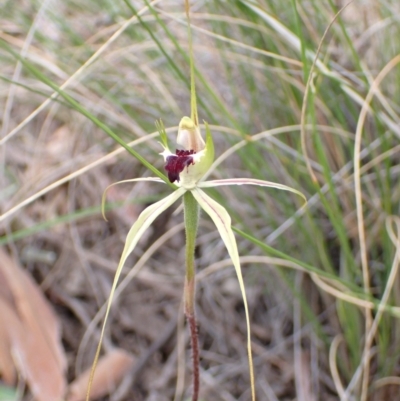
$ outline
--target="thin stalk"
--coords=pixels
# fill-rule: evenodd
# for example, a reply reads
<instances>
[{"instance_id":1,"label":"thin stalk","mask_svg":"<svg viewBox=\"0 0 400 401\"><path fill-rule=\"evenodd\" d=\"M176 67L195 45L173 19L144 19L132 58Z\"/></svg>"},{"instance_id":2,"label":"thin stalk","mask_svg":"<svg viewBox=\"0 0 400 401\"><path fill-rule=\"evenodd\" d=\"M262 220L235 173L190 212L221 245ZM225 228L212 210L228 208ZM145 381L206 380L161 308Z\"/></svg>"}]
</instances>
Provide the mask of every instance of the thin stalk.
<instances>
[{"instance_id":1,"label":"thin stalk","mask_svg":"<svg viewBox=\"0 0 400 401\"><path fill-rule=\"evenodd\" d=\"M192 34L190 16L190 6L187 0L185 2L185 8L187 19L188 36L189 48L190 72L191 84L191 118L194 122L197 127L199 125L197 107L196 95L195 84L195 73L194 60L193 47Z\"/></svg>"},{"instance_id":2,"label":"thin stalk","mask_svg":"<svg viewBox=\"0 0 400 401\"><path fill-rule=\"evenodd\" d=\"M195 308L194 304L195 300L195 247L197 232L199 217L199 206L197 202L190 191L187 191L183 197L184 209L184 216L186 236L186 266L185 289L184 295L185 313L189 325L192 351L193 373L193 390L192 401L197 401L199 394L199 362L200 364L199 353L198 336L197 325L195 315Z\"/></svg>"}]
</instances>

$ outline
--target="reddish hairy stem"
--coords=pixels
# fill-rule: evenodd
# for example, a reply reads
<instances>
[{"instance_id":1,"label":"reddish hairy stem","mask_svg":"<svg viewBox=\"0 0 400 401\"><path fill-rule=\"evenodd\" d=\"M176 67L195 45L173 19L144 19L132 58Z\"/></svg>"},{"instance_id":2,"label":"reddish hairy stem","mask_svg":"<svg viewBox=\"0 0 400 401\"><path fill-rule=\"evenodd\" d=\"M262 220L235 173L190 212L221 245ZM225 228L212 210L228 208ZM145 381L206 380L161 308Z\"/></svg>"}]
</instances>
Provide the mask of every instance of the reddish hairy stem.
<instances>
[{"instance_id":1,"label":"reddish hairy stem","mask_svg":"<svg viewBox=\"0 0 400 401\"><path fill-rule=\"evenodd\" d=\"M200 362L199 353L198 333L196 320L195 315L194 299L195 295L195 278L189 279L186 276L185 289L185 314L188 322L190 333L191 346L192 350L193 378L193 386L192 401L197 401L199 396L200 379L199 378L200 374L199 367Z\"/></svg>"},{"instance_id":2,"label":"reddish hairy stem","mask_svg":"<svg viewBox=\"0 0 400 401\"><path fill-rule=\"evenodd\" d=\"M190 332L191 344L192 352L193 374L193 386L192 401L197 401L199 396L199 388L200 384L199 375L200 377L199 366L200 361L199 358L199 353L198 332L197 328L196 319L194 313L190 314L186 312L186 317L189 324Z\"/></svg>"}]
</instances>

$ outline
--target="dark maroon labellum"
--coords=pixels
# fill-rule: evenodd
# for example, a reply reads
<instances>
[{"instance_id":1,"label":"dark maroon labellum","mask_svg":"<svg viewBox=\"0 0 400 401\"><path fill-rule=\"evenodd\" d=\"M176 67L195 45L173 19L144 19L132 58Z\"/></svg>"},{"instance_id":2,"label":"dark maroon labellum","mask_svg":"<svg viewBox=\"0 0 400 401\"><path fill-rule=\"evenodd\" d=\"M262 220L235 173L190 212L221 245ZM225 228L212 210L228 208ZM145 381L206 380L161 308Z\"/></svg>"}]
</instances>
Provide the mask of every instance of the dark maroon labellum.
<instances>
[{"instance_id":1,"label":"dark maroon labellum","mask_svg":"<svg viewBox=\"0 0 400 401\"><path fill-rule=\"evenodd\" d=\"M176 155L171 155L166 158L166 162L165 169L168 174L168 178L171 183L176 182L174 181L180 182L179 174L183 171L185 167L189 167L189 165L194 164L193 158L192 156L195 152L192 150L186 151L188 150L176 150Z\"/></svg>"}]
</instances>

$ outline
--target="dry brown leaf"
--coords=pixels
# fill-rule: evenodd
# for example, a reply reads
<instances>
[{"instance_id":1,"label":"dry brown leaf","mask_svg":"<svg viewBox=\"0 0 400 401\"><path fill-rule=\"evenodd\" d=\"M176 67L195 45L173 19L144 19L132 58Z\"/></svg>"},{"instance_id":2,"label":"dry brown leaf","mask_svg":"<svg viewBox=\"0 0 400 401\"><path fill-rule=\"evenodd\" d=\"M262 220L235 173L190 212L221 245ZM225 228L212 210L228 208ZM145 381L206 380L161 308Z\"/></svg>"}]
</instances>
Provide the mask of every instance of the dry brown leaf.
<instances>
[{"instance_id":1,"label":"dry brown leaf","mask_svg":"<svg viewBox=\"0 0 400 401\"><path fill-rule=\"evenodd\" d=\"M58 320L47 301L36 284L26 272L13 260L8 256L6 252L0 249L0 279L2 283L0 290L1 309L0 313L14 363L22 376L27 382L35 398L39 401L54 401L61 400L65 392L66 384L64 374L66 362L63 350L60 341L60 329Z\"/></svg>"},{"instance_id":2,"label":"dry brown leaf","mask_svg":"<svg viewBox=\"0 0 400 401\"><path fill-rule=\"evenodd\" d=\"M95 372L93 382L91 388L91 400L110 394L116 387L126 373L132 367L134 360L133 356L125 351L120 349L116 349L100 358ZM84 401L86 397L91 368L83 372L70 386L67 401Z\"/></svg>"},{"instance_id":3,"label":"dry brown leaf","mask_svg":"<svg viewBox=\"0 0 400 401\"><path fill-rule=\"evenodd\" d=\"M2 379L7 385L12 386L17 381L16 372L13 361L11 351L10 336L9 334L10 330L10 326L17 324L19 327L19 323L6 303L0 297L0 315L1 319L0 330L0 375Z\"/></svg>"}]
</instances>

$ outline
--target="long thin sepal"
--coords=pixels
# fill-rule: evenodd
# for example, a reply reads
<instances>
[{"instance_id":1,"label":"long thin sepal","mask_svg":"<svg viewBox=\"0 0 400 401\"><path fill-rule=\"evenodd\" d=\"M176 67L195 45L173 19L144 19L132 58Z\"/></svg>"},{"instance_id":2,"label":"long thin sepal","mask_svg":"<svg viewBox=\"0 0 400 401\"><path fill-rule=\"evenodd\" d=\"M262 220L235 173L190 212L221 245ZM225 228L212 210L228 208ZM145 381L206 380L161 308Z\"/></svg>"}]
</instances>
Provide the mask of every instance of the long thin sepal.
<instances>
[{"instance_id":1,"label":"long thin sepal","mask_svg":"<svg viewBox=\"0 0 400 401\"><path fill-rule=\"evenodd\" d=\"M231 220L230 216L224 207L211 198L200 189L197 188L191 191L192 193L202 209L210 216L217 228L221 237L224 242L236 271L243 300L245 312L247 331L247 348L248 352L252 400L255 401L255 389L254 372L251 347L251 339L250 320L245 289L235 237L231 227Z\"/></svg>"},{"instance_id":2,"label":"long thin sepal","mask_svg":"<svg viewBox=\"0 0 400 401\"><path fill-rule=\"evenodd\" d=\"M306 203L307 201L306 197L299 191L295 189L285 185L273 182L255 179L247 178L234 178L230 179L224 179L202 182L197 186L203 188L208 188L220 186L237 185L252 185L273 188L291 192L296 194L303 198Z\"/></svg>"},{"instance_id":3,"label":"long thin sepal","mask_svg":"<svg viewBox=\"0 0 400 401\"><path fill-rule=\"evenodd\" d=\"M107 219L105 215L105 203L107 191L112 187L119 184L131 182L146 181L150 181L164 183L164 181L159 178L155 177L146 177L142 178L130 179L119 181L109 185L104 191L102 196L101 209L103 218L107 221Z\"/></svg>"},{"instance_id":4,"label":"long thin sepal","mask_svg":"<svg viewBox=\"0 0 400 401\"><path fill-rule=\"evenodd\" d=\"M101 349L101 345L104 335L105 327L109 314L114 293L124 265L126 260L133 250L141 237L146 230L158 216L182 196L187 191L183 188L179 188L168 196L146 208L139 216L136 222L134 223L129 232L126 239L124 249L117 268L111 290L106 310L105 317L100 336L99 342L91 371L86 400L89 401L91 386Z\"/></svg>"}]
</instances>

